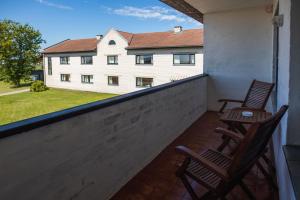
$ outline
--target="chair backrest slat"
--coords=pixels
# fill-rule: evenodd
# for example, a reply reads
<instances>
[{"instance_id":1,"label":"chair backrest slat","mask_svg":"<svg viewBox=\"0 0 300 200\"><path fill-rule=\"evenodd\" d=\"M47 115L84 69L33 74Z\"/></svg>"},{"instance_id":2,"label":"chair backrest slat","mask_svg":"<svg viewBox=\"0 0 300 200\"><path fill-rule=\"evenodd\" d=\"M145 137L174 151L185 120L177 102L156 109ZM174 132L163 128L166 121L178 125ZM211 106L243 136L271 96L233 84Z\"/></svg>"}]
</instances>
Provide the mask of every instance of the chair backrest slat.
<instances>
[{"instance_id":1,"label":"chair backrest slat","mask_svg":"<svg viewBox=\"0 0 300 200\"><path fill-rule=\"evenodd\" d=\"M233 175L239 174L248 169L255 163L264 151L272 135L280 121L283 116L287 110L289 106L285 105L280 108L280 110L270 118L262 122L257 123L252 125L249 129L243 140L239 145L236 156L234 156L232 165L230 167L229 173Z\"/></svg>"},{"instance_id":2,"label":"chair backrest slat","mask_svg":"<svg viewBox=\"0 0 300 200\"><path fill-rule=\"evenodd\" d=\"M242 106L261 110L265 110L264 109L271 93L274 86L274 84L255 80L254 79L249 89L243 104Z\"/></svg>"}]
</instances>

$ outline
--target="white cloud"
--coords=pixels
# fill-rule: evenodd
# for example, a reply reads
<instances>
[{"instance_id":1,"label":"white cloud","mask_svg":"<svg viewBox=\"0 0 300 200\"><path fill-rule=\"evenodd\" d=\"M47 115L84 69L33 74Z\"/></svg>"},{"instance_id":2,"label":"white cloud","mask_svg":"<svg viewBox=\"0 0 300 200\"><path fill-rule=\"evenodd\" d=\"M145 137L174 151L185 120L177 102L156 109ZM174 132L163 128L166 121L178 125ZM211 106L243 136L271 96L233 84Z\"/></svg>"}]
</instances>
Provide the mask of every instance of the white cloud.
<instances>
[{"instance_id":1,"label":"white cloud","mask_svg":"<svg viewBox=\"0 0 300 200\"><path fill-rule=\"evenodd\" d=\"M73 10L73 8L69 6L60 4L53 3L45 0L35 0L38 2L44 5L57 8L60 9L69 10Z\"/></svg>"},{"instance_id":2,"label":"white cloud","mask_svg":"<svg viewBox=\"0 0 300 200\"><path fill-rule=\"evenodd\" d=\"M114 9L105 7L108 11L114 14L120 15L123 16L130 16L135 17L141 19L156 19L162 21L174 21L180 23L191 23L196 22L195 20L191 20L190 18L183 15L177 11L169 9L168 9L158 6L149 7L141 8L130 6L123 6L125 7Z\"/></svg>"}]
</instances>

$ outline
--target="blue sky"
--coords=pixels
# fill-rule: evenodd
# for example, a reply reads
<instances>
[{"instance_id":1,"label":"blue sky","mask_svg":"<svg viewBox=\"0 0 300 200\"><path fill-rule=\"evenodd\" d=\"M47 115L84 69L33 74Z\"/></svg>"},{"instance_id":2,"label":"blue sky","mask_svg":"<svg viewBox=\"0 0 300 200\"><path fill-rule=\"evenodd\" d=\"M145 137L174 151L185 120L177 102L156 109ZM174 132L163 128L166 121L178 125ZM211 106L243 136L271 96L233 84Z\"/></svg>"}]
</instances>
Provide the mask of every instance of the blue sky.
<instances>
[{"instance_id":1,"label":"blue sky","mask_svg":"<svg viewBox=\"0 0 300 200\"><path fill-rule=\"evenodd\" d=\"M0 19L9 19L23 23L28 23L40 31L47 43L42 46L45 47L68 38L72 39L93 37L98 34L105 34L111 28L135 33L140 32L165 31L172 29L175 25L182 25L184 29L195 28L203 26L194 20L178 12L157 0L68 0L1 0L0 13Z\"/></svg>"}]
</instances>

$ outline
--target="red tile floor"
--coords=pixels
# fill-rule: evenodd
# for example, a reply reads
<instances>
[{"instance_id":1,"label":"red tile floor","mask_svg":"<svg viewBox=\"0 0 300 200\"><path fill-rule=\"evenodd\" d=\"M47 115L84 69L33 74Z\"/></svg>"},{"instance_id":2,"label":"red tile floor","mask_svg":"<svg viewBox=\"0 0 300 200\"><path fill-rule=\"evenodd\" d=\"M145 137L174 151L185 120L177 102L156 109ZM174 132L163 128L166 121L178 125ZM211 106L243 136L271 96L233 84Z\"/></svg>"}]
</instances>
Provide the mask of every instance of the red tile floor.
<instances>
[{"instance_id":1,"label":"red tile floor","mask_svg":"<svg viewBox=\"0 0 300 200\"><path fill-rule=\"evenodd\" d=\"M184 145L192 149L197 152L199 152L206 148L215 148L221 143L221 137L213 131L216 127L224 126L218 119L217 113L213 112L207 112L201 117L188 129L163 151L148 165L125 185L111 200L191 200L191 198L180 180L174 175L178 165L182 162L183 158L182 156L177 154L174 149L176 145ZM278 199L278 193L268 186L267 182L259 171L254 167L250 173L246 176L244 180L257 199ZM227 195L227 199L232 200L243 199L249 199L238 186ZM199 195L203 195L206 191L203 187L194 182L193 185Z\"/></svg>"}]
</instances>

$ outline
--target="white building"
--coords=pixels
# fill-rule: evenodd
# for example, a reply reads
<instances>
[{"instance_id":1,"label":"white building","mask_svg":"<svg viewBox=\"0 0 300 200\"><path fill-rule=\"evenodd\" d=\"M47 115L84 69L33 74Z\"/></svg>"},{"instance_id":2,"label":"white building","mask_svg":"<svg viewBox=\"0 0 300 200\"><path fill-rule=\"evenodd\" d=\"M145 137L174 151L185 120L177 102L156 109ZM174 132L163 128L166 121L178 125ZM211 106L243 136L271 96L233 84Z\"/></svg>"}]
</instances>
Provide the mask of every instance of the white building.
<instances>
[{"instance_id":1,"label":"white building","mask_svg":"<svg viewBox=\"0 0 300 200\"><path fill-rule=\"evenodd\" d=\"M94 38L75 40L66 40L45 49L44 54L45 84L50 87L89 91L122 94L184 78L203 73L203 31L199 29L184 30L180 27L175 27L173 31L134 34L111 29L104 37L99 35Z\"/></svg>"}]
</instances>

